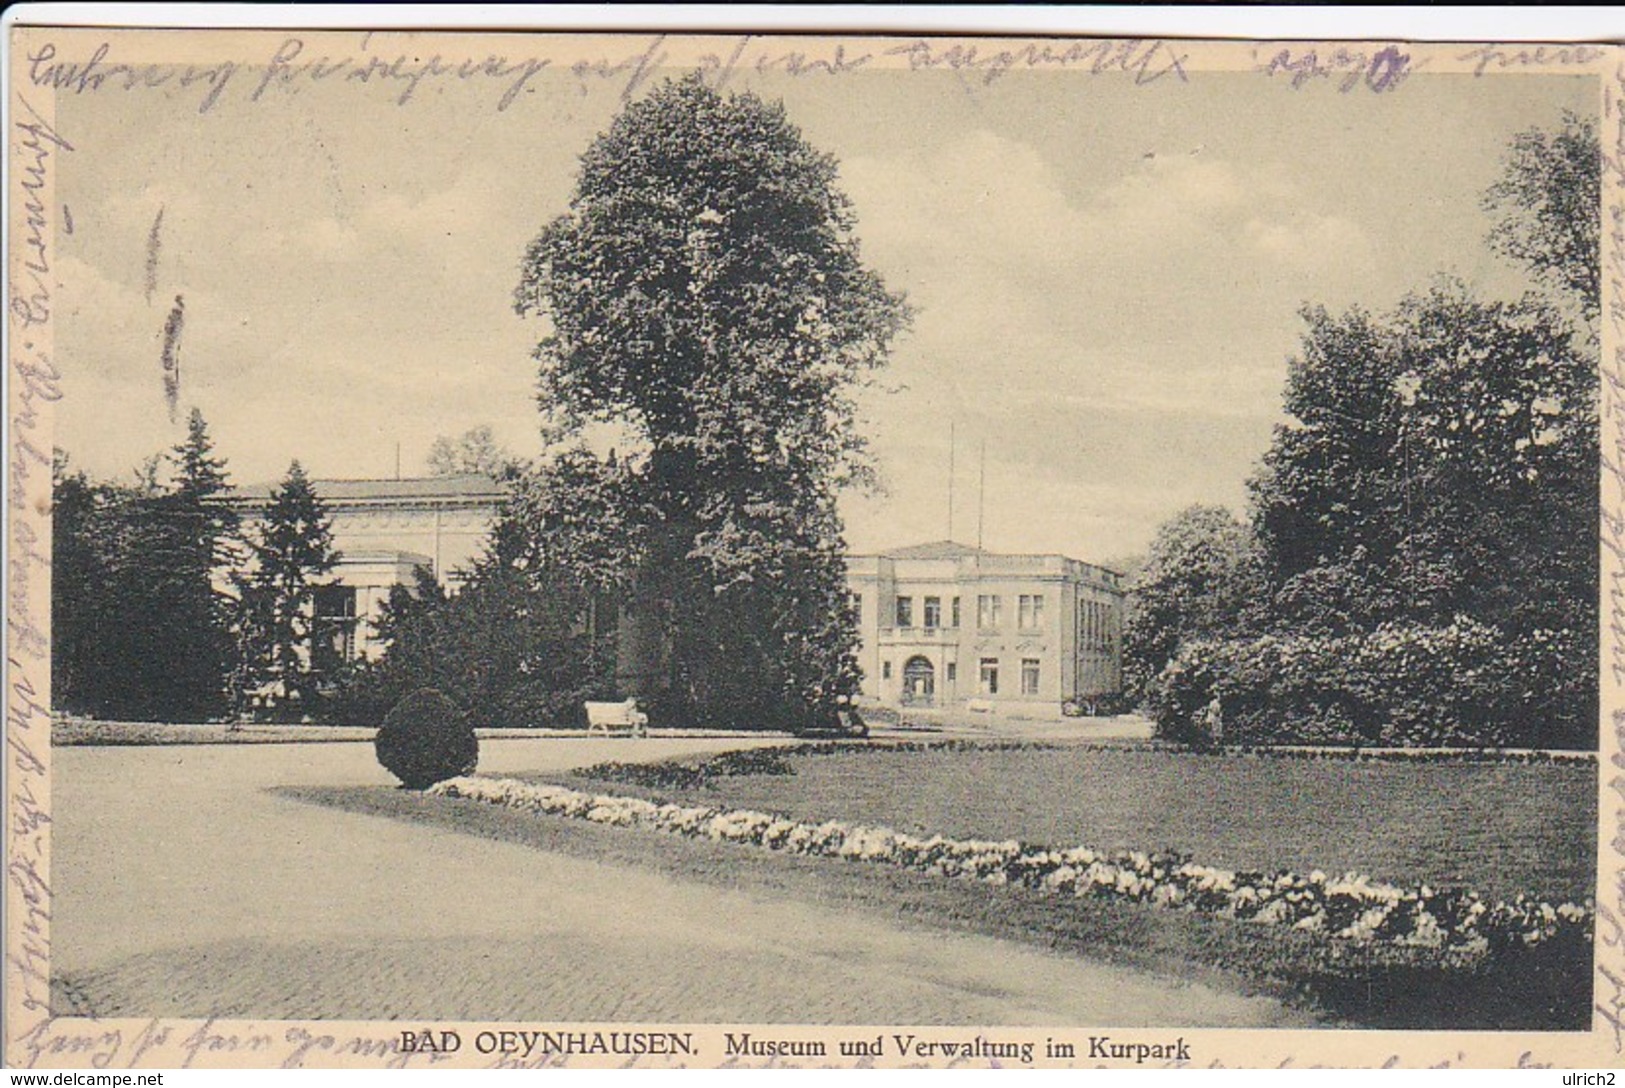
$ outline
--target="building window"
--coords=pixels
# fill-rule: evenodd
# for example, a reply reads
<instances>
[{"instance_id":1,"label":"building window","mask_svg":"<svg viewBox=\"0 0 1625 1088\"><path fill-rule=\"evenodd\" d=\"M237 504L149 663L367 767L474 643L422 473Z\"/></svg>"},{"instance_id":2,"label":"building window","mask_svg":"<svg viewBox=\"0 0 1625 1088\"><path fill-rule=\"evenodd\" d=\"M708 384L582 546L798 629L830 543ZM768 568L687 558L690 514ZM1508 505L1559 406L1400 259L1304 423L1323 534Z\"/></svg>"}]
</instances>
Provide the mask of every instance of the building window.
<instances>
[{"instance_id":1,"label":"building window","mask_svg":"<svg viewBox=\"0 0 1625 1088\"><path fill-rule=\"evenodd\" d=\"M1042 595L1028 595L1024 594L1019 596L1018 605L1018 623L1021 630L1032 631L1042 629L1044 617L1044 599Z\"/></svg>"},{"instance_id":2,"label":"building window","mask_svg":"<svg viewBox=\"0 0 1625 1088\"><path fill-rule=\"evenodd\" d=\"M848 604L854 625L862 626L862 594L854 592L848 594Z\"/></svg>"},{"instance_id":3,"label":"building window","mask_svg":"<svg viewBox=\"0 0 1625 1088\"><path fill-rule=\"evenodd\" d=\"M934 629L941 626L941 601L939 596L928 596L924 598L923 620L925 629Z\"/></svg>"},{"instance_id":4,"label":"building window","mask_svg":"<svg viewBox=\"0 0 1625 1088\"><path fill-rule=\"evenodd\" d=\"M1103 648L1105 644L1105 609L1100 603L1092 601L1080 602L1080 644L1083 649L1093 651Z\"/></svg>"},{"instance_id":5,"label":"building window","mask_svg":"<svg viewBox=\"0 0 1625 1088\"><path fill-rule=\"evenodd\" d=\"M960 597L956 596L952 598L951 607L951 627L958 629L961 625L961 601Z\"/></svg>"},{"instance_id":6,"label":"building window","mask_svg":"<svg viewBox=\"0 0 1625 1088\"><path fill-rule=\"evenodd\" d=\"M329 667L335 662L353 660L356 655L357 593L355 587L339 585L315 586L314 605L313 644L319 648L319 667Z\"/></svg>"},{"instance_id":7,"label":"building window","mask_svg":"<svg viewBox=\"0 0 1625 1088\"><path fill-rule=\"evenodd\" d=\"M988 630L997 630L1001 624L1001 609L1002 603L1000 595L979 595L977 599L977 608L978 628Z\"/></svg>"},{"instance_id":8,"label":"building window","mask_svg":"<svg viewBox=\"0 0 1625 1088\"><path fill-rule=\"evenodd\" d=\"M994 695L998 693L999 665L998 658L981 658L980 663L979 689L981 694L988 695Z\"/></svg>"},{"instance_id":9,"label":"building window","mask_svg":"<svg viewBox=\"0 0 1625 1088\"><path fill-rule=\"evenodd\" d=\"M951 683L957 680L957 664L954 662L948 662L946 665L946 680Z\"/></svg>"},{"instance_id":10,"label":"building window","mask_svg":"<svg viewBox=\"0 0 1625 1088\"><path fill-rule=\"evenodd\" d=\"M892 666L889 660L882 661L882 679L889 680L892 674Z\"/></svg>"},{"instance_id":11,"label":"building window","mask_svg":"<svg viewBox=\"0 0 1625 1088\"><path fill-rule=\"evenodd\" d=\"M1039 694L1040 672L1040 664L1039 659L1025 657L1022 661L1021 686L1022 694L1026 696L1035 696Z\"/></svg>"},{"instance_id":12,"label":"building window","mask_svg":"<svg viewBox=\"0 0 1625 1088\"><path fill-rule=\"evenodd\" d=\"M895 622L897 627L906 628L912 626L912 598L900 596L896 599Z\"/></svg>"}]
</instances>

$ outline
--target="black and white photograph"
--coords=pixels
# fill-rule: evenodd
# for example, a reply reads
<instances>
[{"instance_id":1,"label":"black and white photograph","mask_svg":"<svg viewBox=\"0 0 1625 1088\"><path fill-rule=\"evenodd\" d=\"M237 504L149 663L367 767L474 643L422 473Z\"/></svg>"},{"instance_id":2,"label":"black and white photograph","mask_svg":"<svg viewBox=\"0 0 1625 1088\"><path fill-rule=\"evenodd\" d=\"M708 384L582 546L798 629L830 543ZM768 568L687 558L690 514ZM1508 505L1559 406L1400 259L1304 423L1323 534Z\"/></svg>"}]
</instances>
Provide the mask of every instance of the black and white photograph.
<instances>
[{"instance_id":1,"label":"black and white photograph","mask_svg":"<svg viewBox=\"0 0 1625 1088\"><path fill-rule=\"evenodd\" d=\"M1625 1014L1616 716L1620 542L1617 342L1620 106L1614 46L666 33L554 34L339 30L174 31L13 26L10 48L6 1065L21 1067L1085 1066L1618 1064Z\"/></svg>"}]
</instances>

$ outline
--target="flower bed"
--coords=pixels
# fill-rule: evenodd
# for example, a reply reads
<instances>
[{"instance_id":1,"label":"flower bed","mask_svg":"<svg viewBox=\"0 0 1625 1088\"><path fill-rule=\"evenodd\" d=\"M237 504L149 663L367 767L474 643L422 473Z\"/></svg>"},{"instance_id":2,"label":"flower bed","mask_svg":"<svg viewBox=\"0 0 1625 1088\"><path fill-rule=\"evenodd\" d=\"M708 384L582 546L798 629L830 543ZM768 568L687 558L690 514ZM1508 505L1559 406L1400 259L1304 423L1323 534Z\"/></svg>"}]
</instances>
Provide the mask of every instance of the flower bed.
<instances>
[{"instance_id":1,"label":"flower bed","mask_svg":"<svg viewBox=\"0 0 1625 1088\"><path fill-rule=\"evenodd\" d=\"M993 741L952 739L936 741L893 741L874 743L826 742L744 750L693 759L654 762L605 762L577 771L581 777L654 789L691 790L720 778L756 775L781 776L794 775L793 758L850 754L854 751L919 753L932 752L1107 751L1187 751L1185 747L1164 742L1058 743L1041 741ZM1286 746L1276 747L1237 746L1207 753L1214 758L1233 757L1359 762L1538 765L1554 763L1595 764L1595 753L1517 749L1469 748L1414 749Z\"/></svg>"},{"instance_id":2,"label":"flower bed","mask_svg":"<svg viewBox=\"0 0 1625 1088\"><path fill-rule=\"evenodd\" d=\"M1398 887L1355 875L1237 872L1198 864L1179 854L1096 850L1080 846L1062 851L1015 842L913 836L884 827L826 821L817 824L753 810L665 803L499 778L460 777L437 784L430 792L614 826L640 827L693 838L749 844L787 853L838 857L1002 885L1016 884L1057 896L1127 900L1314 933L1337 942L1414 950L1445 966L1473 966L1496 953L1562 939L1589 940L1594 915L1591 903L1554 905L1520 896L1511 902L1488 903L1472 891Z\"/></svg>"}]
</instances>

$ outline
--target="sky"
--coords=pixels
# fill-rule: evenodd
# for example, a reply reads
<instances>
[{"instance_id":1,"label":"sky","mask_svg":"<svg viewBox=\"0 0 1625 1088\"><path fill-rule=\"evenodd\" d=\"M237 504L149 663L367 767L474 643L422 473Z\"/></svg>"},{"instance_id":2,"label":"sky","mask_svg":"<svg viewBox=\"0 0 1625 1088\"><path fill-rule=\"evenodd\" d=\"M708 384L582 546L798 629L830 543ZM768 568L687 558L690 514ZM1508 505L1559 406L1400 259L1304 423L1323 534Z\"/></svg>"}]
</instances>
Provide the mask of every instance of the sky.
<instances>
[{"instance_id":1,"label":"sky","mask_svg":"<svg viewBox=\"0 0 1625 1088\"><path fill-rule=\"evenodd\" d=\"M849 545L861 552L949 537L999 551L1056 552L1107 563L1145 549L1160 522L1196 501L1246 507L1246 480L1269 443L1305 303L1382 310L1447 273L1492 296L1522 292L1525 281L1483 246L1490 220L1479 204L1513 133L1595 109L1596 83L1583 77L1414 75L1392 94L1343 94L1324 81L1297 92L1252 73L1194 73L1188 82L1012 71L990 85L949 72L864 71L822 80L739 72L729 86L780 99L809 142L837 157L865 259L916 308L915 322L860 405L885 489L842 499ZM56 443L93 476L117 476L183 437L186 411L200 408L236 482L273 481L297 457L315 477L385 477L420 472L433 439L486 424L517 454L540 451L531 351L546 325L514 314L511 298L525 244L568 204L579 156L621 107L620 84L541 71L504 111L490 89L442 82L397 105L390 89L340 85L286 89L251 102L247 78L200 113L198 89L57 98L57 129L74 144L57 183L74 230L60 239L57 361L65 376ZM177 415L170 418L160 361L163 324L177 295L186 301Z\"/></svg>"}]
</instances>

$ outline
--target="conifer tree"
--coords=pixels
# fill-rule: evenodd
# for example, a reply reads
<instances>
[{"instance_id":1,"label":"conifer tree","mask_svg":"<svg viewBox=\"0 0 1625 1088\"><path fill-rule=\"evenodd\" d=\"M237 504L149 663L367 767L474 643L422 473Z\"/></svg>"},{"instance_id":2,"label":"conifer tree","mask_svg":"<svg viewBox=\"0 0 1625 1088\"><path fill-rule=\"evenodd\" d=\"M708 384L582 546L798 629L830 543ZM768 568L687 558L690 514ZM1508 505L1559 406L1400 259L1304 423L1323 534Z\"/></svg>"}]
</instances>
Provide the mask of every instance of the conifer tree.
<instances>
[{"instance_id":1,"label":"conifer tree","mask_svg":"<svg viewBox=\"0 0 1625 1088\"><path fill-rule=\"evenodd\" d=\"M191 720L217 716L226 709L227 677L231 669L230 598L216 584L219 573L233 568L242 553L237 542L239 519L236 510L222 500L230 488L224 459L215 456L203 415L195 407L189 417L187 438L170 452L174 471L172 488L155 503L167 546L160 559L167 568L170 591L164 604L165 623L154 635L157 650L166 660L167 674L173 677L169 717Z\"/></svg>"},{"instance_id":2,"label":"conifer tree","mask_svg":"<svg viewBox=\"0 0 1625 1088\"><path fill-rule=\"evenodd\" d=\"M115 719L197 722L220 716L227 708L226 681L232 662L227 596L214 583L232 564L236 515L221 499L228 487L224 461L214 456L202 415L193 411L186 439L167 456L174 472L166 479L161 454L145 459L134 474L134 485L93 481L70 469L64 453L55 464L53 635L54 704L61 709Z\"/></svg>"},{"instance_id":3,"label":"conifer tree","mask_svg":"<svg viewBox=\"0 0 1625 1088\"><path fill-rule=\"evenodd\" d=\"M242 666L234 685L239 700L257 701L278 717L295 718L316 713L324 663L315 643L315 591L341 558L333 546L330 518L298 460L293 461L281 485L272 491L264 518L250 542L251 570L237 579L240 596L234 627Z\"/></svg>"}]
</instances>

